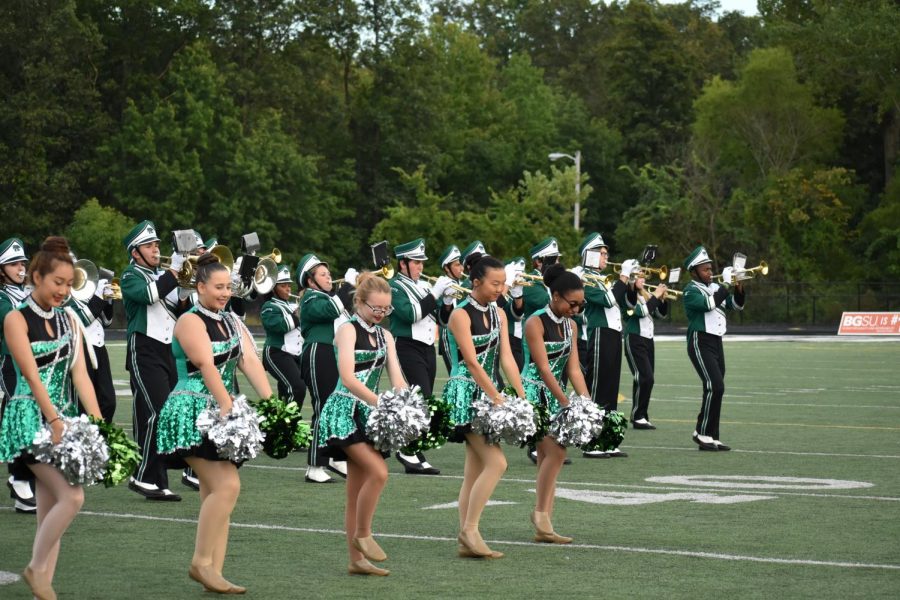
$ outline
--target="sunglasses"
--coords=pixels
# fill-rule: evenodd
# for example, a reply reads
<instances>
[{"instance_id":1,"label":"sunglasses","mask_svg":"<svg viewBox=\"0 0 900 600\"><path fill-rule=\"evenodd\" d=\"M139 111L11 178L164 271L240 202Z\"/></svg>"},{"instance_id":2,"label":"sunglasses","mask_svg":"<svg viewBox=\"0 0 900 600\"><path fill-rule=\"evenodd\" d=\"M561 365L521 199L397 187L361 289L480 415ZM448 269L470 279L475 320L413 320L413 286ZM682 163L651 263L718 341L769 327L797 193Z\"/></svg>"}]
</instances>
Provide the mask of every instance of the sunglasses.
<instances>
[{"instance_id":1,"label":"sunglasses","mask_svg":"<svg viewBox=\"0 0 900 600\"><path fill-rule=\"evenodd\" d=\"M569 307L577 312L581 312L585 307L587 302L585 301L577 302L579 301L572 301L568 299L563 296L560 297L568 303Z\"/></svg>"},{"instance_id":2,"label":"sunglasses","mask_svg":"<svg viewBox=\"0 0 900 600\"><path fill-rule=\"evenodd\" d=\"M382 315L386 316L389 315L393 312L394 308L393 306L381 307L376 307L369 304L365 303L367 307L371 310L374 315Z\"/></svg>"}]
</instances>

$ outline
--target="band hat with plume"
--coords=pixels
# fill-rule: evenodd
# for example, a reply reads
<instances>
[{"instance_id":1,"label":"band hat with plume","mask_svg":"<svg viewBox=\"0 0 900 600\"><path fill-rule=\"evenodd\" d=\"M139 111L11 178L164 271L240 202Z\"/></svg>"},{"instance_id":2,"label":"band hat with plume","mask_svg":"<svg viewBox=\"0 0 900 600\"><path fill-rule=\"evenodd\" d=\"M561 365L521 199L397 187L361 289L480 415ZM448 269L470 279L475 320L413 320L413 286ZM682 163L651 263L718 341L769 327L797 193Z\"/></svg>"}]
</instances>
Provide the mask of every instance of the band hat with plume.
<instances>
[{"instance_id":1,"label":"band hat with plume","mask_svg":"<svg viewBox=\"0 0 900 600\"><path fill-rule=\"evenodd\" d=\"M686 271L688 271L700 265L712 262L704 246L700 245L695 248L685 260L683 265Z\"/></svg>"},{"instance_id":2,"label":"band hat with plume","mask_svg":"<svg viewBox=\"0 0 900 600\"><path fill-rule=\"evenodd\" d=\"M292 283L290 268L286 265L282 265L278 270L277 275L276 284L288 283L288 284Z\"/></svg>"},{"instance_id":3,"label":"band hat with plume","mask_svg":"<svg viewBox=\"0 0 900 600\"><path fill-rule=\"evenodd\" d=\"M530 253L532 260L541 258L561 255L556 237L550 237L546 238L531 248Z\"/></svg>"},{"instance_id":4,"label":"band hat with plume","mask_svg":"<svg viewBox=\"0 0 900 600\"><path fill-rule=\"evenodd\" d=\"M394 247L394 252L397 259L401 259L425 261L427 257L425 253L425 242L424 238L418 238L411 241Z\"/></svg>"},{"instance_id":5,"label":"band hat with plume","mask_svg":"<svg viewBox=\"0 0 900 600\"><path fill-rule=\"evenodd\" d=\"M148 243L160 241L154 223L148 219L138 224L127 234L123 240L123 244L129 253L135 248Z\"/></svg>"},{"instance_id":6,"label":"band hat with plume","mask_svg":"<svg viewBox=\"0 0 900 600\"><path fill-rule=\"evenodd\" d=\"M511 259L504 264L507 265L518 265L524 267L526 263L525 257L518 256Z\"/></svg>"},{"instance_id":7,"label":"band hat with plume","mask_svg":"<svg viewBox=\"0 0 900 600\"><path fill-rule=\"evenodd\" d=\"M588 250L593 250L601 248L608 248L608 245L604 241L601 234L597 232L591 233L584 239L579 248L579 254L583 257Z\"/></svg>"},{"instance_id":8,"label":"band hat with plume","mask_svg":"<svg viewBox=\"0 0 900 600\"><path fill-rule=\"evenodd\" d=\"M307 279L314 268L320 265L328 266L328 263L319 259L315 254L310 253L303 256L298 265L296 273L296 279L300 288L307 288Z\"/></svg>"},{"instance_id":9,"label":"band hat with plume","mask_svg":"<svg viewBox=\"0 0 900 600\"><path fill-rule=\"evenodd\" d=\"M201 245L206 248L207 251L211 251L214 247L218 245L217 237L213 236L208 239Z\"/></svg>"},{"instance_id":10,"label":"band hat with plume","mask_svg":"<svg viewBox=\"0 0 900 600\"><path fill-rule=\"evenodd\" d=\"M0 245L0 265L24 261L28 260L24 250L24 244L19 238L9 238Z\"/></svg>"},{"instance_id":11,"label":"band hat with plume","mask_svg":"<svg viewBox=\"0 0 900 600\"><path fill-rule=\"evenodd\" d=\"M197 248L198 250L202 248L203 249L208 249L201 235L197 230L193 230L195 236Z\"/></svg>"},{"instance_id":12,"label":"band hat with plume","mask_svg":"<svg viewBox=\"0 0 900 600\"><path fill-rule=\"evenodd\" d=\"M451 263L460 260L461 254L459 248L455 245L450 245L442 253L439 258L440 264L442 268Z\"/></svg>"}]
</instances>

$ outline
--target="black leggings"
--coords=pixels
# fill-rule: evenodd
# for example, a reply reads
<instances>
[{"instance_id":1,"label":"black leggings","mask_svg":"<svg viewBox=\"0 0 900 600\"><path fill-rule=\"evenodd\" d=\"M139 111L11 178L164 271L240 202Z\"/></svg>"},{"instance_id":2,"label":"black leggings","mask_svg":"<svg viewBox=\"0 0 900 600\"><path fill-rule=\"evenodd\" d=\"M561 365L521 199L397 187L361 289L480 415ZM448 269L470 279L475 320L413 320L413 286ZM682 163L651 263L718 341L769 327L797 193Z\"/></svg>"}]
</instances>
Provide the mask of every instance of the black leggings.
<instances>
[{"instance_id":1,"label":"black leggings","mask_svg":"<svg viewBox=\"0 0 900 600\"><path fill-rule=\"evenodd\" d=\"M622 357L622 343L621 332L609 328L599 327L590 332L588 343L588 350L590 354L586 376L593 401L599 406L608 412L617 409Z\"/></svg>"},{"instance_id":2,"label":"black leggings","mask_svg":"<svg viewBox=\"0 0 900 600\"><path fill-rule=\"evenodd\" d=\"M703 384L703 394L700 411L698 415L696 430L698 434L708 436L718 441L720 435L719 426L724 389L725 362L722 337L702 332L692 332L688 337L688 355Z\"/></svg>"},{"instance_id":3,"label":"black leggings","mask_svg":"<svg viewBox=\"0 0 900 600\"><path fill-rule=\"evenodd\" d=\"M396 338L396 349L399 363L404 376L409 385L418 385L424 397L432 395L434 382L436 374L436 359L434 346L419 342L410 338Z\"/></svg>"},{"instance_id":4,"label":"black leggings","mask_svg":"<svg viewBox=\"0 0 900 600\"><path fill-rule=\"evenodd\" d=\"M328 397L336 388L339 378L336 359L333 345L324 343L314 342L304 348L301 359L301 371L303 380L310 392L313 410L312 433L312 438L308 456L308 465L313 466L326 466L328 462L328 457L322 453L319 447L318 432L318 421L322 408Z\"/></svg>"}]
</instances>

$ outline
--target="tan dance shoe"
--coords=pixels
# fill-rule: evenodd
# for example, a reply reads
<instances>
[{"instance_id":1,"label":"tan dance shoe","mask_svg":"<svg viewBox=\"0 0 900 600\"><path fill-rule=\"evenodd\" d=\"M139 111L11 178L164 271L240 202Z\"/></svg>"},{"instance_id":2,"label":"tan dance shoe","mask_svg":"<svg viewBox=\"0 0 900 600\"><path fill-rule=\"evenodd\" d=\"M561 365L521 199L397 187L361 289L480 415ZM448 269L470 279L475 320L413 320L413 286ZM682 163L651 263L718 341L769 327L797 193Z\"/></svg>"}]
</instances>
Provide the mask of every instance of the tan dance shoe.
<instances>
[{"instance_id":1,"label":"tan dance shoe","mask_svg":"<svg viewBox=\"0 0 900 600\"><path fill-rule=\"evenodd\" d=\"M547 512L542 512L534 511L531 516L531 520L536 529L535 542L543 543L564 544L568 544L572 542L574 538L559 535L554 531Z\"/></svg>"},{"instance_id":2,"label":"tan dance shoe","mask_svg":"<svg viewBox=\"0 0 900 600\"><path fill-rule=\"evenodd\" d=\"M470 550L464 545L460 544L458 547L458 555L463 558L497 559L504 557L504 553L497 551L491 550L491 555L482 555L476 554Z\"/></svg>"},{"instance_id":3,"label":"tan dance shoe","mask_svg":"<svg viewBox=\"0 0 900 600\"><path fill-rule=\"evenodd\" d=\"M358 550L370 561L381 562L387 559L387 556L370 534L369 536L362 538L353 538L352 542L354 547Z\"/></svg>"},{"instance_id":4,"label":"tan dance shoe","mask_svg":"<svg viewBox=\"0 0 900 600\"><path fill-rule=\"evenodd\" d=\"M56 600L57 596L51 586L50 582L41 577L29 566L23 570L23 577L30 588L34 597L40 600Z\"/></svg>"},{"instance_id":5,"label":"tan dance shoe","mask_svg":"<svg viewBox=\"0 0 900 600\"><path fill-rule=\"evenodd\" d=\"M459 552L461 557L474 558L495 559L504 557L503 553L492 551L484 542L478 533L470 534L462 530L458 536L457 540L463 551Z\"/></svg>"},{"instance_id":6,"label":"tan dance shoe","mask_svg":"<svg viewBox=\"0 0 900 600\"><path fill-rule=\"evenodd\" d=\"M202 585L206 591L223 594L242 594L246 593L246 587L235 585L225 579L210 566L201 566L192 564L189 569L189 577Z\"/></svg>"},{"instance_id":7,"label":"tan dance shoe","mask_svg":"<svg viewBox=\"0 0 900 600\"><path fill-rule=\"evenodd\" d=\"M390 574L389 570L377 567L364 558L350 563L348 567L348 573L352 575L386 576Z\"/></svg>"}]
</instances>

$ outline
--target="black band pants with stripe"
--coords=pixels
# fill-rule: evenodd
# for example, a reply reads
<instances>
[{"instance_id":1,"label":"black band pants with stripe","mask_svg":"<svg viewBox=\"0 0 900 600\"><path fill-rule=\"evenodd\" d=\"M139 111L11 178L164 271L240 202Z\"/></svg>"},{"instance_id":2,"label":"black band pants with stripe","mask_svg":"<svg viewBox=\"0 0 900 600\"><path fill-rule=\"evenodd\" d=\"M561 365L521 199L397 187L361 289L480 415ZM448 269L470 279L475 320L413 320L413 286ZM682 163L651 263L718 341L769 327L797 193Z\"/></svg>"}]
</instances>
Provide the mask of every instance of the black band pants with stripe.
<instances>
[{"instance_id":1,"label":"black band pants with stripe","mask_svg":"<svg viewBox=\"0 0 900 600\"><path fill-rule=\"evenodd\" d=\"M400 337L396 339L396 350L400 366L404 377L410 386L415 385L419 386L424 397L432 395L434 382L436 374L436 358L434 346L408 338Z\"/></svg>"},{"instance_id":2,"label":"black band pants with stripe","mask_svg":"<svg viewBox=\"0 0 900 600\"><path fill-rule=\"evenodd\" d=\"M633 377L631 420L649 419L648 411L651 394L654 385L655 347L653 339L649 339L636 334L626 334L625 339L625 355Z\"/></svg>"},{"instance_id":3,"label":"black band pants with stripe","mask_svg":"<svg viewBox=\"0 0 900 600\"><path fill-rule=\"evenodd\" d=\"M312 433L312 438L308 456L308 466L326 466L329 462L327 457L319 450L318 425L319 416L328 397L334 390L337 385L339 378L334 345L314 342L305 347L301 356L301 376L309 391L313 410Z\"/></svg>"},{"instance_id":4,"label":"black band pants with stripe","mask_svg":"<svg viewBox=\"0 0 900 600\"><path fill-rule=\"evenodd\" d=\"M296 356L277 348L270 346L266 346L263 351L263 363L265 370L276 379L279 398L287 402L295 401L301 410L306 394L306 384L303 379L301 367L301 356Z\"/></svg>"},{"instance_id":5,"label":"black band pants with stripe","mask_svg":"<svg viewBox=\"0 0 900 600\"><path fill-rule=\"evenodd\" d=\"M725 361L722 337L702 332L692 332L688 338L688 355L701 380L703 387L703 393L700 411L698 415L696 430L698 434L711 437L717 441L720 435L719 428L722 401L725 389L724 385Z\"/></svg>"},{"instance_id":6,"label":"black band pants with stripe","mask_svg":"<svg viewBox=\"0 0 900 600\"><path fill-rule=\"evenodd\" d=\"M167 398L177 381L177 374L174 357L170 345L138 333L129 338L127 348L126 367L130 374L130 384L134 399L133 416L134 436L142 455L142 460L133 476L142 483L157 485L161 489L169 488L166 459L157 452L157 428L159 415Z\"/></svg>"},{"instance_id":7,"label":"black band pants with stripe","mask_svg":"<svg viewBox=\"0 0 900 600\"><path fill-rule=\"evenodd\" d=\"M599 327L591 331L589 335L588 346L589 359L587 367L586 379L589 386L592 399L599 406L608 412L617 408L622 357L622 339L621 332L609 328Z\"/></svg>"}]
</instances>

